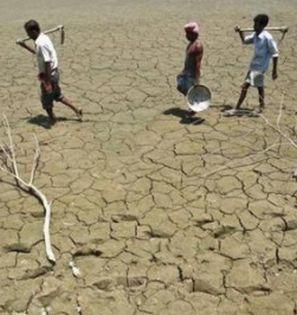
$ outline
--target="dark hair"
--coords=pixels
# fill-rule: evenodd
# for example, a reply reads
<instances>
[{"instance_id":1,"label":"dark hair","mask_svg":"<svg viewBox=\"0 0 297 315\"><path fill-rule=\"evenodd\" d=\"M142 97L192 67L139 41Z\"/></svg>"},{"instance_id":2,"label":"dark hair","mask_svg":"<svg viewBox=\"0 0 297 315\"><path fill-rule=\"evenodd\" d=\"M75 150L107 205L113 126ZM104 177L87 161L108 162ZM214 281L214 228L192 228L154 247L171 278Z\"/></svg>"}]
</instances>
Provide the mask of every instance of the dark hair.
<instances>
[{"instance_id":1,"label":"dark hair","mask_svg":"<svg viewBox=\"0 0 297 315\"><path fill-rule=\"evenodd\" d=\"M269 19L268 15L264 14L260 14L258 15L254 18L254 22L258 22L261 26L266 27L269 21Z\"/></svg>"},{"instance_id":2,"label":"dark hair","mask_svg":"<svg viewBox=\"0 0 297 315\"><path fill-rule=\"evenodd\" d=\"M27 21L24 25L25 30L30 31L35 31L40 32L40 27L37 21L33 20L28 20L30 21Z\"/></svg>"}]
</instances>

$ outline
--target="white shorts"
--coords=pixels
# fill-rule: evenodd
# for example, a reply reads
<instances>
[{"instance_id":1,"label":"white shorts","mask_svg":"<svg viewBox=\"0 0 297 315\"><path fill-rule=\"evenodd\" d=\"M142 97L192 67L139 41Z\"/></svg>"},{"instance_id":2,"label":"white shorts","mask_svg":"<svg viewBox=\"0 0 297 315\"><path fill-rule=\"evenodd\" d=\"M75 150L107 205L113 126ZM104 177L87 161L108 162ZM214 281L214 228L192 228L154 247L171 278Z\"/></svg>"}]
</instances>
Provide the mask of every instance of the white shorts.
<instances>
[{"instance_id":1,"label":"white shorts","mask_svg":"<svg viewBox=\"0 0 297 315\"><path fill-rule=\"evenodd\" d=\"M245 82L250 84L251 86L256 87L263 87L264 85L264 73L259 71L251 70L247 73L245 80Z\"/></svg>"}]
</instances>

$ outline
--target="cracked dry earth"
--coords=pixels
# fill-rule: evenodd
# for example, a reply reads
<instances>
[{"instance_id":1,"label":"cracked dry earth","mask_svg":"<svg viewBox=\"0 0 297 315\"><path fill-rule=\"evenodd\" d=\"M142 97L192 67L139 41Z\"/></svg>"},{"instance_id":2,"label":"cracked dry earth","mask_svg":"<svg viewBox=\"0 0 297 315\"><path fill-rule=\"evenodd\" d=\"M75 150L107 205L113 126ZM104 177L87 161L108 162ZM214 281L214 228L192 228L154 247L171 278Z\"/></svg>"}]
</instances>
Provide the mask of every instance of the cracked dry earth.
<instances>
[{"instance_id":1,"label":"cracked dry earth","mask_svg":"<svg viewBox=\"0 0 297 315\"><path fill-rule=\"evenodd\" d=\"M1 258L0 263L0 314L135 315L156 314L297 314L297 247L296 182L291 175L296 166L297 148L265 121L264 117L275 126L283 99L283 108L279 126L283 133L296 142L296 70L296 1L260 1L249 0L151 1L121 0L102 1L54 0L50 2L13 0L0 3L1 29L1 75L0 90L1 112L6 114L11 124L22 174L29 177L34 145L32 134L37 134L43 152L35 183L52 202L51 238L58 263L53 267L46 259L42 232L43 210L38 201L15 188L11 179L1 174L0 205ZM233 29L235 24L250 26L252 17L259 12L268 12L272 25L288 25L291 29L280 46L279 79L273 83L267 74L267 108L263 117L223 117L221 109L235 103L252 53L251 47L242 47ZM35 17L45 29L63 23L66 27L66 43L60 47L58 34L52 36L58 51L64 93L84 108L84 123L76 122L71 112L57 104L56 113L62 120L50 129L38 100L38 86L34 59L13 43L23 32L23 22ZM183 117L186 104L175 88L175 76L182 67L185 44L182 26L190 19L200 19L205 50L202 81L212 89L214 106L201 114L204 123L188 123ZM250 109L257 105L257 94L251 89L246 104ZM76 278L69 267L71 261L80 270L81 276ZM1 140L6 135L1 128Z\"/></svg>"}]
</instances>

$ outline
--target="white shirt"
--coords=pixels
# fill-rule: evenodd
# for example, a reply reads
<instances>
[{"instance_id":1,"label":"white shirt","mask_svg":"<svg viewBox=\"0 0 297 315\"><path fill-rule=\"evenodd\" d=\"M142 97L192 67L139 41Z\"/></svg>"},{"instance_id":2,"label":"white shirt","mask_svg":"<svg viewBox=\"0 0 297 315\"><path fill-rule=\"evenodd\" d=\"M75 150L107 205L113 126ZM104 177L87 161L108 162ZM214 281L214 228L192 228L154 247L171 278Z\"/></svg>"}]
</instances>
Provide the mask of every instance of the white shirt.
<instances>
[{"instance_id":1,"label":"white shirt","mask_svg":"<svg viewBox=\"0 0 297 315\"><path fill-rule=\"evenodd\" d=\"M50 62L51 70L52 70L58 67L58 61L56 52L52 42L48 36L43 33L40 33L38 37L35 41L37 60L38 65L39 73L45 73L45 64L46 62Z\"/></svg>"},{"instance_id":2,"label":"white shirt","mask_svg":"<svg viewBox=\"0 0 297 315\"><path fill-rule=\"evenodd\" d=\"M244 44L254 44L255 48L254 55L250 64L250 70L260 71L264 73L268 70L269 66L270 59L273 57L278 57L278 50L277 45L275 41L270 33L264 30L258 36L254 33L250 35L245 37Z\"/></svg>"}]
</instances>

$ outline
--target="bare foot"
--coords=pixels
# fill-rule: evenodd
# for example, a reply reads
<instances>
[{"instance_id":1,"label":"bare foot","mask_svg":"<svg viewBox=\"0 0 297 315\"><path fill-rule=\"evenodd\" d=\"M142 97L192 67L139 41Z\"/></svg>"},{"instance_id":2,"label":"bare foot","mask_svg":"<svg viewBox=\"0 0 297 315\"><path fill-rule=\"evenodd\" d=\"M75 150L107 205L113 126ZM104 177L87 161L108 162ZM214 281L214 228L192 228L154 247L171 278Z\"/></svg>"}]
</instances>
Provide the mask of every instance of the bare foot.
<instances>
[{"instance_id":1,"label":"bare foot","mask_svg":"<svg viewBox=\"0 0 297 315\"><path fill-rule=\"evenodd\" d=\"M263 112L264 108L265 107L261 106L260 107L255 109L254 112L257 114L259 114Z\"/></svg>"},{"instance_id":2,"label":"bare foot","mask_svg":"<svg viewBox=\"0 0 297 315\"><path fill-rule=\"evenodd\" d=\"M83 112L81 108L78 108L76 112L77 118L80 122L81 120L82 122Z\"/></svg>"},{"instance_id":3,"label":"bare foot","mask_svg":"<svg viewBox=\"0 0 297 315\"><path fill-rule=\"evenodd\" d=\"M53 125L57 122L57 119L53 111L53 110L52 106L51 108L47 108L46 111L48 115L50 123Z\"/></svg>"},{"instance_id":4,"label":"bare foot","mask_svg":"<svg viewBox=\"0 0 297 315\"><path fill-rule=\"evenodd\" d=\"M55 125L57 122L57 118L55 117L49 117L50 123L51 125Z\"/></svg>"},{"instance_id":5,"label":"bare foot","mask_svg":"<svg viewBox=\"0 0 297 315\"><path fill-rule=\"evenodd\" d=\"M227 110L223 112L223 115L227 117L231 116L235 116L236 114L239 110L240 109L234 108Z\"/></svg>"}]
</instances>

